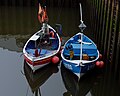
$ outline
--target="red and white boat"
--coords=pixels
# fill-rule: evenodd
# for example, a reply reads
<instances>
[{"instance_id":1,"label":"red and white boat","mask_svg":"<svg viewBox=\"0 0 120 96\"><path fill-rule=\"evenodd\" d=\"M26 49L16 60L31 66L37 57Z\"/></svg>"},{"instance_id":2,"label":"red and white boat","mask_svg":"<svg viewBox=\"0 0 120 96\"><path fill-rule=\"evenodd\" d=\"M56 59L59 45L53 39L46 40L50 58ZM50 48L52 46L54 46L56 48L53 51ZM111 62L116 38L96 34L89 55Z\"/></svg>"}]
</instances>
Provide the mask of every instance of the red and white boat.
<instances>
[{"instance_id":1,"label":"red and white boat","mask_svg":"<svg viewBox=\"0 0 120 96\"><path fill-rule=\"evenodd\" d=\"M52 59L59 53L61 46L61 42L60 38L58 34L50 25L43 23L43 25L41 29L32 36L31 37L26 43L23 49L24 58L27 63L31 68L33 71L33 72L38 69L50 63L51 61L52 63ZM47 30L47 33L44 31ZM57 59L59 59L58 57Z\"/></svg>"}]
</instances>

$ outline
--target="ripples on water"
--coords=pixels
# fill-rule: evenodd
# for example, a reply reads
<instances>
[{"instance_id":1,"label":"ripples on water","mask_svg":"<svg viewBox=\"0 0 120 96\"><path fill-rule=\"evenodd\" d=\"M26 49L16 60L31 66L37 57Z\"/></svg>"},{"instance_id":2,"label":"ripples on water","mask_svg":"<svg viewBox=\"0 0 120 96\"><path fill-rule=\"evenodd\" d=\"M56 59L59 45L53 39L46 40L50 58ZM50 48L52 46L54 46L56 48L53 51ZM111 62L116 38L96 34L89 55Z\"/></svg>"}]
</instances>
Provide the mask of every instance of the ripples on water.
<instances>
[{"instance_id":1,"label":"ripples on water","mask_svg":"<svg viewBox=\"0 0 120 96\"><path fill-rule=\"evenodd\" d=\"M42 73L41 70L37 73L33 75L28 67L26 70L25 67L22 53L22 49L27 39L35 32L40 29L40 25L37 20L36 12L37 14L36 8L25 8L21 8L9 7L11 8L4 7L0 7L0 65L1 63L0 70L0 96L33 96L33 92L39 93L43 96L96 96L119 96L120 82L119 78L117 78L119 74L114 74L109 67L103 69L99 72L95 70L94 72L94 70L87 75L85 75L78 83L76 77L70 72L64 68L59 64L59 66L46 66L48 67L42 69L43 71ZM70 9L64 9L61 14L59 14L58 9L55 9L49 8L48 15L49 13L50 25L51 23L53 27L54 26L56 22L62 24L63 26L63 37L64 42L67 36L68 38L78 32L79 30L77 26L79 25L79 10L75 9L76 10ZM57 17L60 15L61 16L58 20ZM94 74L92 73L97 73L98 74Z\"/></svg>"}]
</instances>

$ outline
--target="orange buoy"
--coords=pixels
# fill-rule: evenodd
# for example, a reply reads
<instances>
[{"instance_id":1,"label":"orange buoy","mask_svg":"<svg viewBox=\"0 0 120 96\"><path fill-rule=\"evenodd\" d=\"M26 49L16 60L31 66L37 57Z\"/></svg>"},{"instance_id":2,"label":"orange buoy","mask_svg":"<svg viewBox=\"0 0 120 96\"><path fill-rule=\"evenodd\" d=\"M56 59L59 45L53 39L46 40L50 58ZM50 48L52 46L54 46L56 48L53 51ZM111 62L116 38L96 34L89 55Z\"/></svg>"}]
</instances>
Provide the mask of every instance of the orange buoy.
<instances>
[{"instance_id":1,"label":"orange buoy","mask_svg":"<svg viewBox=\"0 0 120 96\"><path fill-rule=\"evenodd\" d=\"M55 64L56 64L60 61L59 57L55 56L52 58L52 63Z\"/></svg>"},{"instance_id":2,"label":"orange buoy","mask_svg":"<svg viewBox=\"0 0 120 96\"><path fill-rule=\"evenodd\" d=\"M101 66L100 65L100 61L97 61L96 64L97 67Z\"/></svg>"},{"instance_id":3,"label":"orange buoy","mask_svg":"<svg viewBox=\"0 0 120 96\"><path fill-rule=\"evenodd\" d=\"M96 65L98 68L102 68L104 66L104 62L102 61L98 61L97 60Z\"/></svg>"},{"instance_id":4,"label":"orange buoy","mask_svg":"<svg viewBox=\"0 0 120 96\"><path fill-rule=\"evenodd\" d=\"M99 67L102 68L104 66L104 62L102 61L100 61L100 63Z\"/></svg>"}]
</instances>

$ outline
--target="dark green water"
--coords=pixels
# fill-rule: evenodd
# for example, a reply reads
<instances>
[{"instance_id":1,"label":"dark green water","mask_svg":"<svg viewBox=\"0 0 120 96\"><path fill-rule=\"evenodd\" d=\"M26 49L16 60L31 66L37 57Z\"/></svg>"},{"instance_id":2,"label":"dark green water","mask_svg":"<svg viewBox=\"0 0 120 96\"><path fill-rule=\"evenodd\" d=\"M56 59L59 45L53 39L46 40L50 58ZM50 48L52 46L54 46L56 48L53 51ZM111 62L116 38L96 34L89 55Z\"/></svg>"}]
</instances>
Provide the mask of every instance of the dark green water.
<instances>
[{"instance_id":1,"label":"dark green water","mask_svg":"<svg viewBox=\"0 0 120 96\"><path fill-rule=\"evenodd\" d=\"M106 69L106 67L98 72L100 70L96 70L90 73L81 79L80 82L76 82L76 77L71 73L63 68L61 68L60 63L58 67L48 66L52 69L50 71L49 68L45 68L46 71L41 72L41 71L34 75L34 77L31 73L27 76L23 74L25 73L23 68L24 64L24 61L22 53L22 49L24 45L27 40L32 34L40 29L40 25L37 19L37 9L34 7L0 7L0 65L1 63L0 70L0 96L33 96L33 89L31 89L30 81L33 81L33 88L37 88L35 92L41 94L41 96L119 96L120 83L119 74L120 72L113 72L109 66ZM79 30L78 26L80 22L79 19L79 9L73 8L68 9L67 7L66 9L60 8L48 8L49 24L54 27L56 23L58 23L62 24L63 30L63 34L62 36L64 41L71 36L79 32ZM89 37L93 38L92 33L88 32L91 29L88 27L89 28L85 30L85 32ZM87 26L88 26L86 15L88 16L87 12L83 14L85 15L84 20ZM26 78L30 76L31 76L31 80ZM106 66L109 65L105 61ZM39 93L38 91L37 89L39 89ZM97 73L95 74L92 73Z\"/></svg>"}]
</instances>

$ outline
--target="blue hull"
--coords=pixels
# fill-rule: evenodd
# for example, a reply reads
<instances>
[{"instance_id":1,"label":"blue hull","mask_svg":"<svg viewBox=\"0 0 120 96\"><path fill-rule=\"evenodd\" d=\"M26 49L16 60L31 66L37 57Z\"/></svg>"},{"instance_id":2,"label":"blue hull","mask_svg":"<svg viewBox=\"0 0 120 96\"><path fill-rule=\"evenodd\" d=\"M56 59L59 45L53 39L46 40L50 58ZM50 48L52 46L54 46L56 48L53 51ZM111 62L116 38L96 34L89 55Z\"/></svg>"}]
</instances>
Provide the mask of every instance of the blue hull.
<instances>
[{"instance_id":1,"label":"blue hull","mask_svg":"<svg viewBox=\"0 0 120 96\"><path fill-rule=\"evenodd\" d=\"M99 50L98 52L97 47L94 42L85 35L82 35L83 39L82 40L82 44L80 40L81 40L80 37L81 37L81 33L79 33L77 34L72 37L65 43L64 48L62 51L61 55L62 59L62 61L65 67L70 70L75 74L78 76L80 76L80 75L85 73L91 69L93 69L95 65L95 62L98 60L99 56Z\"/></svg>"},{"instance_id":2,"label":"blue hull","mask_svg":"<svg viewBox=\"0 0 120 96\"><path fill-rule=\"evenodd\" d=\"M86 27L87 26L83 23L82 18L82 8L80 3L80 7L81 23L79 26L79 27L81 31L81 34L80 32L76 34L72 37L65 43L64 48L62 51L61 55L63 62L64 66L68 69L70 70L80 78L82 74L83 72L83 74L87 72L88 70L92 69L95 65L93 63L98 60L99 56L99 52L95 43L89 38L85 35L84 36L83 31Z\"/></svg>"},{"instance_id":3,"label":"blue hull","mask_svg":"<svg viewBox=\"0 0 120 96\"><path fill-rule=\"evenodd\" d=\"M62 60L62 64L68 69L70 70L75 74L83 74L92 69L96 66L95 65L94 63L90 63L84 65L86 66L79 66L81 65L77 66L76 65L76 64L68 62L64 60Z\"/></svg>"}]
</instances>

